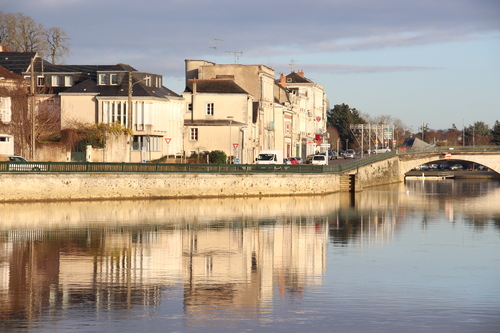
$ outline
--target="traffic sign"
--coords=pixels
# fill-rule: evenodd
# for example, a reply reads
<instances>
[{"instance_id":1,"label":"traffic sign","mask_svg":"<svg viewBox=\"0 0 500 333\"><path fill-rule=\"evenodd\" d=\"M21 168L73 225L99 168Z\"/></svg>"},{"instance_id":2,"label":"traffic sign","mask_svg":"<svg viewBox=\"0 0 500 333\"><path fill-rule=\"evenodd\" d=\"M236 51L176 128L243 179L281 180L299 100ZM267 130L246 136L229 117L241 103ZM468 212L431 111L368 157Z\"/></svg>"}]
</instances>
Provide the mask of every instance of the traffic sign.
<instances>
[{"instance_id":1,"label":"traffic sign","mask_svg":"<svg viewBox=\"0 0 500 333\"><path fill-rule=\"evenodd\" d=\"M233 143L233 148L236 150L237 149L239 144L237 143Z\"/></svg>"},{"instance_id":2,"label":"traffic sign","mask_svg":"<svg viewBox=\"0 0 500 333\"><path fill-rule=\"evenodd\" d=\"M170 144L171 139L172 138L165 138L165 140L168 146L169 142Z\"/></svg>"}]
</instances>

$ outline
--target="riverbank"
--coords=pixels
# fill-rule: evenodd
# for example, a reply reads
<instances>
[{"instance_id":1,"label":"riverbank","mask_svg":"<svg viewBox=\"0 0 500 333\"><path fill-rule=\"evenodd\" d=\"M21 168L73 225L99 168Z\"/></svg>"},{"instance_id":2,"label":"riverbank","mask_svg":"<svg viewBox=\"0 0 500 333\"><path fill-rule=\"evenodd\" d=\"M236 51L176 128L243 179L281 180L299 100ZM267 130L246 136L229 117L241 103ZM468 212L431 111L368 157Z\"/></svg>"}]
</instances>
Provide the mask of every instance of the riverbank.
<instances>
[{"instance_id":1,"label":"riverbank","mask_svg":"<svg viewBox=\"0 0 500 333\"><path fill-rule=\"evenodd\" d=\"M234 174L180 173L10 173L3 173L0 178L0 185L1 191L0 202L90 200L137 199L201 198L220 197L241 197L307 195L319 195L328 194L340 191L340 174Z\"/></svg>"}]
</instances>

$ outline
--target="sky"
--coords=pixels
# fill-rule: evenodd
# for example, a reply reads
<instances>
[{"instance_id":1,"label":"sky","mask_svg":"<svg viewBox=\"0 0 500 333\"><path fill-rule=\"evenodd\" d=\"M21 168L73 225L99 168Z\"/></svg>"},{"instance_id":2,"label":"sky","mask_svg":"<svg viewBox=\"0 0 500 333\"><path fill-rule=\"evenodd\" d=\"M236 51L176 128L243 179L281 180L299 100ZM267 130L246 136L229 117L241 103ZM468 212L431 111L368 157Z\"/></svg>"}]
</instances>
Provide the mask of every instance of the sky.
<instances>
[{"instance_id":1,"label":"sky","mask_svg":"<svg viewBox=\"0 0 500 333\"><path fill-rule=\"evenodd\" d=\"M449 129L454 124L459 128L481 121L492 127L496 120L500 121L500 0L286 0L80 0L0 0L0 12L28 15L46 28L59 27L70 37L71 54L64 60L66 64L93 65L129 64L138 70L163 75L165 86L181 95L185 85L184 73L185 59L207 60L221 64L261 64L274 68L276 77L303 69L307 78L323 86L331 107L344 103L371 117L388 116L400 120L414 132L419 132L422 125L435 129Z\"/></svg>"}]
</instances>

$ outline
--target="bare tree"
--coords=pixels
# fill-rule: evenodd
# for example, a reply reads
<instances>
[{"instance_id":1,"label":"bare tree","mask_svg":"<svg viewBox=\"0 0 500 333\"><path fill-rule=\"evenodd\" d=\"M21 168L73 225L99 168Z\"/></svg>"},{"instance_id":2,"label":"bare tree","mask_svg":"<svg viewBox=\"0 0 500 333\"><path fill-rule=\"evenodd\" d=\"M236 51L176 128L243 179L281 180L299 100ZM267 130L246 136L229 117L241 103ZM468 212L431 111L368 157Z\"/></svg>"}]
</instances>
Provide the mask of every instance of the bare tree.
<instances>
[{"instance_id":1,"label":"bare tree","mask_svg":"<svg viewBox=\"0 0 500 333\"><path fill-rule=\"evenodd\" d=\"M56 64L61 59L70 54L69 45L69 39L66 34L61 28L54 27L45 31L45 35L48 47L49 54L52 64Z\"/></svg>"},{"instance_id":2,"label":"bare tree","mask_svg":"<svg viewBox=\"0 0 500 333\"><path fill-rule=\"evenodd\" d=\"M55 27L47 29L41 24L34 21L32 18L21 13L13 14L0 12L0 45L8 46L14 52L36 52L44 58L50 58L53 64L57 62L62 63L62 59L70 53L69 48L69 39L64 31L60 28Z\"/></svg>"}]
</instances>

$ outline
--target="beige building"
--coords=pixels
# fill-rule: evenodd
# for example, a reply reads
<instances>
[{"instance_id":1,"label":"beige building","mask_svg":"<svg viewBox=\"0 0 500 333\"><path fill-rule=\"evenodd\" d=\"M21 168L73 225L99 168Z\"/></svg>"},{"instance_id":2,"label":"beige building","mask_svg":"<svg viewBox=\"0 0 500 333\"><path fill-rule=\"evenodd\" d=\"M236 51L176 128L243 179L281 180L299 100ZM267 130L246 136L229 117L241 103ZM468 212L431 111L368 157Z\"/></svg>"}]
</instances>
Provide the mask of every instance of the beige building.
<instances>
[{"instance_id":1,"label":"beige building","mask_svg":"<svg viewBox=\"0 0 500 333\"><path fill-rule=\"evenodd\" d=\"M317 150L324 151L322 145L326 131L326 120L327 102L323 87L304 77L303 71L293 72L286 76L282 74L279 80L275 80L275 74L273 69L264 65L217 64L201 60L186 60L186 82L187 88L183 95L188 104L186 109L185 122L186 129L185 136L186 150L196 151L191 141L192 124L207 118L206 109L208 101L194 106L195 110L191 111L193 96L201 93L192 89L193 80L231 80L238 86L248 93L253 102L252 109L248 111L249 116L244 119L238 115L239 110L233 114L232 107L226 104L225 99L229 95L216 92L210 97L218 100L218 104L227 106L225 113L213 117L219 120L219 125L227 124L227 119L231 119L238 128L245 128L238 135L245 138L244 142L238 142L239 151L230 151L232 147L226 143L233 140L227 137L229 130L218 131L216 135L198 137L197 145L207 150L214 145L221 146L226 153L237 157L242 155L242 163L250 163L254 161L260 150L267 149L283 150L285 157L299 156L303 158ZM231 136L236 134L232 130ZM208 137L211 143L206 142Z\"/></svg>"},{"instance_id":2,"label":"beige building","mask_svg":"<svg viewBox=\"0 0 500 333\"><path fill-rule=\"evenodd\" d=\"M52 86L57 86L64 82L68 82L70 86L59 93L61 106L61 123L62 129L74 122L87 123L101 123L110 124L117 123L132 130L134 136L127 140L127 144L120 153L116 153L106 158L105 162L136 162L154 160L166 155L173 155L181 153L183 149L183 118L184 101L181 97L162 85L162 75L137 71L127 65L120 64L112 66L80 66L78 73L71 72L64 66L45 66L45 76ZM70 85L74 81L79 84Z\"/></svg>"},{"instance_id":3,"label":"beige building","mask_svg":"<svg viewBox=\"0 0 500 333\"><path fill-rule=\"evenodd\" d=\"M193 79L207 80L216 79L232 80L240 87L249 94L252 104L244 123L240 125L243 129L246 145L239 150L243 157L243 163L252 163L261 149L281 149L277 143L282 140L276 136L275 129L274 98L274 90L275 78L273 69L264 65L243 65L237 64L221 65L201 60L186 60L186 81ZM190 101L189 91L185 91L184 98ZM231 116L235 116L234 120L238 121L239 117L235 114L228 114L224 117ZM223 150L228 154L234 156L233 152L228 152L230 147ZM190 117L188 108L186 118ZM222 138L226 142L230 138ZM186 126L190 125L187 121Z\"/></svg>"},{"instance_id":4,"label":"beige building","mask_svg":"<svg viewBox=\"0 0 500 333\"><path fill-rule=\"evenodd\" d=\"M251 163L254 159L254 147L255 127L252 120L253 97L231 79L190 79L183 94L187 104L184 122L184 145L187 156L218 150L224 151L230 158L231 162L242 163Z\"/></svg>"}]
</instances>

